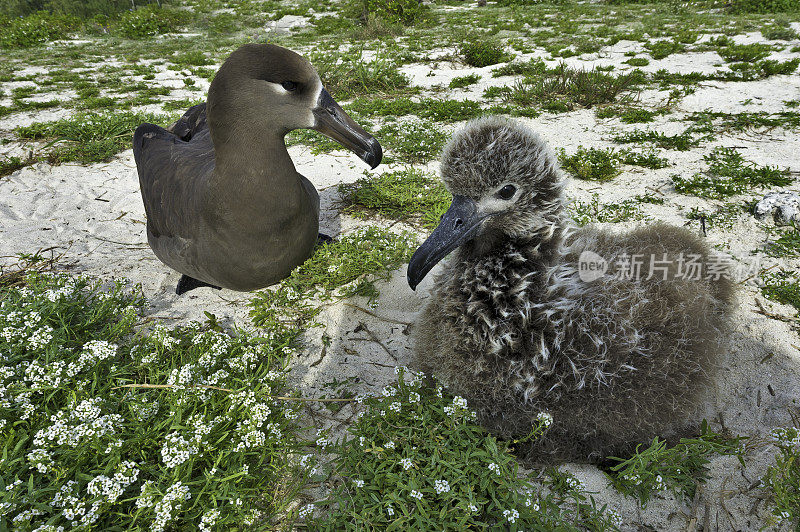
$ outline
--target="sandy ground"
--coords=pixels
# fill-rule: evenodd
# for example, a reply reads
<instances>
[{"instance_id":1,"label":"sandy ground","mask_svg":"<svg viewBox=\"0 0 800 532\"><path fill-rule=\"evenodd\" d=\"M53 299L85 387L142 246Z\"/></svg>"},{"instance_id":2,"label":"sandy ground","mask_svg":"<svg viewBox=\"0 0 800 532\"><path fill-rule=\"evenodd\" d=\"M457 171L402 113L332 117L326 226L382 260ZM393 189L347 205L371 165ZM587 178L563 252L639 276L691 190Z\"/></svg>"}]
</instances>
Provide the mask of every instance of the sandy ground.
<instances>
[{"instance_id":1,"label":"sandy ground","mask_svg":"<svg viewBox=\"0 0 800 532\"><path fill-rule=\"evenodd\" d=\"M123 152L109 163L86 166L71 164L54 167L44 164L27 167L0 181L0 256L54 247L75 263L78 271L103 278L126 278L141 285L149 303L145 313L175 323L204 318L203 311L215 313L221 320L249 326L247 294L201 288L179 298L173 291L180 276L159 263L146 244L144 212L131 151ZM357 298L327 306L320 318L326 328L307 331L303 347L293 362L292 381L309 397L318 396L325 383L352 378L351 392L377 391L394 378L393 366L408 363L410 350L408 330L428 295L431 274L414 293L407 287L404 267L395 272L389 282L379 284L381 294L376 309ZM765 300L755 286L743 284L734 335L709 413L713 428L734 434L765 437L773 427L790 424L788 408L797 408L800 395L800 337L787 323L758 313L757 301L779 316L794 316L794 309ZM635 501L608 488L606 476L593 466L565 464L602 503L621 512L627 530L760 530L769 511L758 482L774 459L774 449L767 444L752 446L743 468L734 457L714 458L710 478L691 505L664 494L658 496L642 511ZM649 218L684 225L688 209L713 205L706 200L677 194L669 183L671 174L689 175L705 167L701 156L717 145L741 147L743 155L761 164L779 165L800 172L800 137L777 130L765 135L750 134L728 137L689 152L666 152L672 166L658 171L630 167L612 183L601 185L572 181L567 195L586 202L596 192L602 202L620 201L655 189L668 200L662 205L642 205ZM729 111L781 109L783 101L800 95L800 76L793 74L750 83L706 83L681 102L677 113L660 117L651 127L674 135L686 126L673 120L685 113L706 109ZM354 155L344 152L313 156L306 147L296 146L289 149L297 168L319 188L323 207L321 231L331 235L343 235L364 223L339 212L335 185L362 177L365 166ZM598 120L591 109L562 115L547 115L526 121L555 147L572 152L580 145L608 148L612 131L635 129L614 119ZM762 249L767 235L750 215L742 215L730 230L710 227L707 240L748 264L755 259L751 251ZM429 78L430 64L403 67L417 85L447 84L451 78L477 72L484 76L478 85L453 93L458 97L478 99L487 85L509 83L509 78L490 78L490 68L474 69L443 62L435 67L435 75ZM668 68L675 71L708 70L721 61L714 53L675 55L652 63L649 68ZM599 54L569 61L575 65L614 64L620 67L632 43L621 42ZM348 405L336 415L315 413L313 421L340 434L354 411ZM0 129L63 116L62 111L44 111L35 116L25 113L0 120ZM797 261L763 258L761 266L798 267ZM641 97L652 104L667 96L652 90ZM616 224L612 230L623 230L644 222ZM321 339L323 331L334 341L324 350ZM2 150L11 154L21 147L10 145ZM741 103L752 97L753 105Z\"/></svg>"}]
</instances>

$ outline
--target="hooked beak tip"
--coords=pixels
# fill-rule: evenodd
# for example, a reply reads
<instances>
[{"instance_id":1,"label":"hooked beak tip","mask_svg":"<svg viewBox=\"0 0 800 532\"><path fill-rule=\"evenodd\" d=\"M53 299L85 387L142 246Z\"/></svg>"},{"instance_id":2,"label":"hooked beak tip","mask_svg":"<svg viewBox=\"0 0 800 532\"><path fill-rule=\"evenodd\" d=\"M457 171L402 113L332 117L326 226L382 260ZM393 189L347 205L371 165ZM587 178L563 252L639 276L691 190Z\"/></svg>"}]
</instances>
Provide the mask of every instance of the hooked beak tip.
<instances>
[{"instance_id":1,"label":"hooked beak tip","mask_svg":"<svg viewBox=\"0 0 800 532\"><path fill-rule=\"evenodd\" d=\"M375 169L381 162L382 158L382 148L376 139L373 138L370 142L370 149L363 154L362 159L369 165L371 169Z\"/></svg>"}]
</instances>

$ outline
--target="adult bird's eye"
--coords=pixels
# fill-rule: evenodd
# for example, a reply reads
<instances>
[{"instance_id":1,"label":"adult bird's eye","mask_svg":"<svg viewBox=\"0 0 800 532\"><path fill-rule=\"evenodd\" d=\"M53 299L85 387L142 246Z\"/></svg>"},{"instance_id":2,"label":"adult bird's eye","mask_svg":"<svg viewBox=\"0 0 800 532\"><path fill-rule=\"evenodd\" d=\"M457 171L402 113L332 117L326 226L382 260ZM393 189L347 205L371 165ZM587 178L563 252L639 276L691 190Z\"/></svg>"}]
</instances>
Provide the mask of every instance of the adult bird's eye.
<instances>
[{"instance_id":1,"label":"adult bird's eye","mask_svg":"<svg viewBox=\"0 0 800 532\"><path fill-rule=\"evenodd\" d=\"M289 81L285 81L280 85L286 90L290 92L292 92L296 90L298 86L299 85L295 82Z\"/></svg>"},{"instance_id":2,"label":"adult bird's eye","mask_svg":"<svg viewBox=\"0 0 800 532\"><path fill-rule=\"evenodd\" d=\"M512 198L516 192L516 186L508 184L510 185L506 185L497 192L498 197L504 200L508 200Z\"/></svg>"}]
</instances>

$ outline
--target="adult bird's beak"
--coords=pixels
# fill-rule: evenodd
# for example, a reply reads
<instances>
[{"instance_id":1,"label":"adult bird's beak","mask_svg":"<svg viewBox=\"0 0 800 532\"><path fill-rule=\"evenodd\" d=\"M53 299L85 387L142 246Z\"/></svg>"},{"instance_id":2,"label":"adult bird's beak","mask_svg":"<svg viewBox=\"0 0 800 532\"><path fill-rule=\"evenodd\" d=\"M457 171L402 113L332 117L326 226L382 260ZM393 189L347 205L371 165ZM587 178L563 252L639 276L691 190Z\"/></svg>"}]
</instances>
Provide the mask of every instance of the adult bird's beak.
<instances>
[{"instance_id":1,"label":"adult bird's beak","mask_svg":"<svg viewBox=\"0 0 800 532\"><path fill-rule=\"evenodd\" d=\"M488 215L478 215L476 201L464 196L455 195L451 205L441 219L439 224L425 242L416 250L409 263L407 270L408 285L414 290L432 268L453 250L473 237L483 221Z\"/></svg>"},{"instance_id":2,"label":"adult bird's beak","mask_svg":"<svg viewBox=\"0 0 800 532\"><path fill-rule=\"evenodd\" d=\"M325 88L323 88L318 99L317 105L313 111L315 118L315 124L313 128L334 140L355 153L374 169L382 160L382 148L376 139L362 128L354 121L347 114L331 96Z\"/></svg>"}]
</instances>

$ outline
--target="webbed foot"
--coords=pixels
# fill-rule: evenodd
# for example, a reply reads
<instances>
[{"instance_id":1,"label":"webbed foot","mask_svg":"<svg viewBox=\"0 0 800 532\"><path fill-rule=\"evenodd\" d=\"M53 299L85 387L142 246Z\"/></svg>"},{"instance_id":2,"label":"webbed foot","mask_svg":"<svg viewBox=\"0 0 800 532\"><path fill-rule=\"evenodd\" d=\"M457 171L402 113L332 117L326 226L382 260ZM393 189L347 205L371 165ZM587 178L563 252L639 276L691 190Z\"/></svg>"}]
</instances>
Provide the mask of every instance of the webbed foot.
<instances>
[{"instance_id":1,"label":"webbed foot","mask_svg":"<svg viewBox=\"0 0 800 532\"><path fill-rule=\"evenodd\" d=\"M176 290L176 295L181 295L196 288L203 287L210 287L217 290L221 290L221 287L204 282L193 278L183 274L177 285Z\"/></svg>"}]
</instances>

